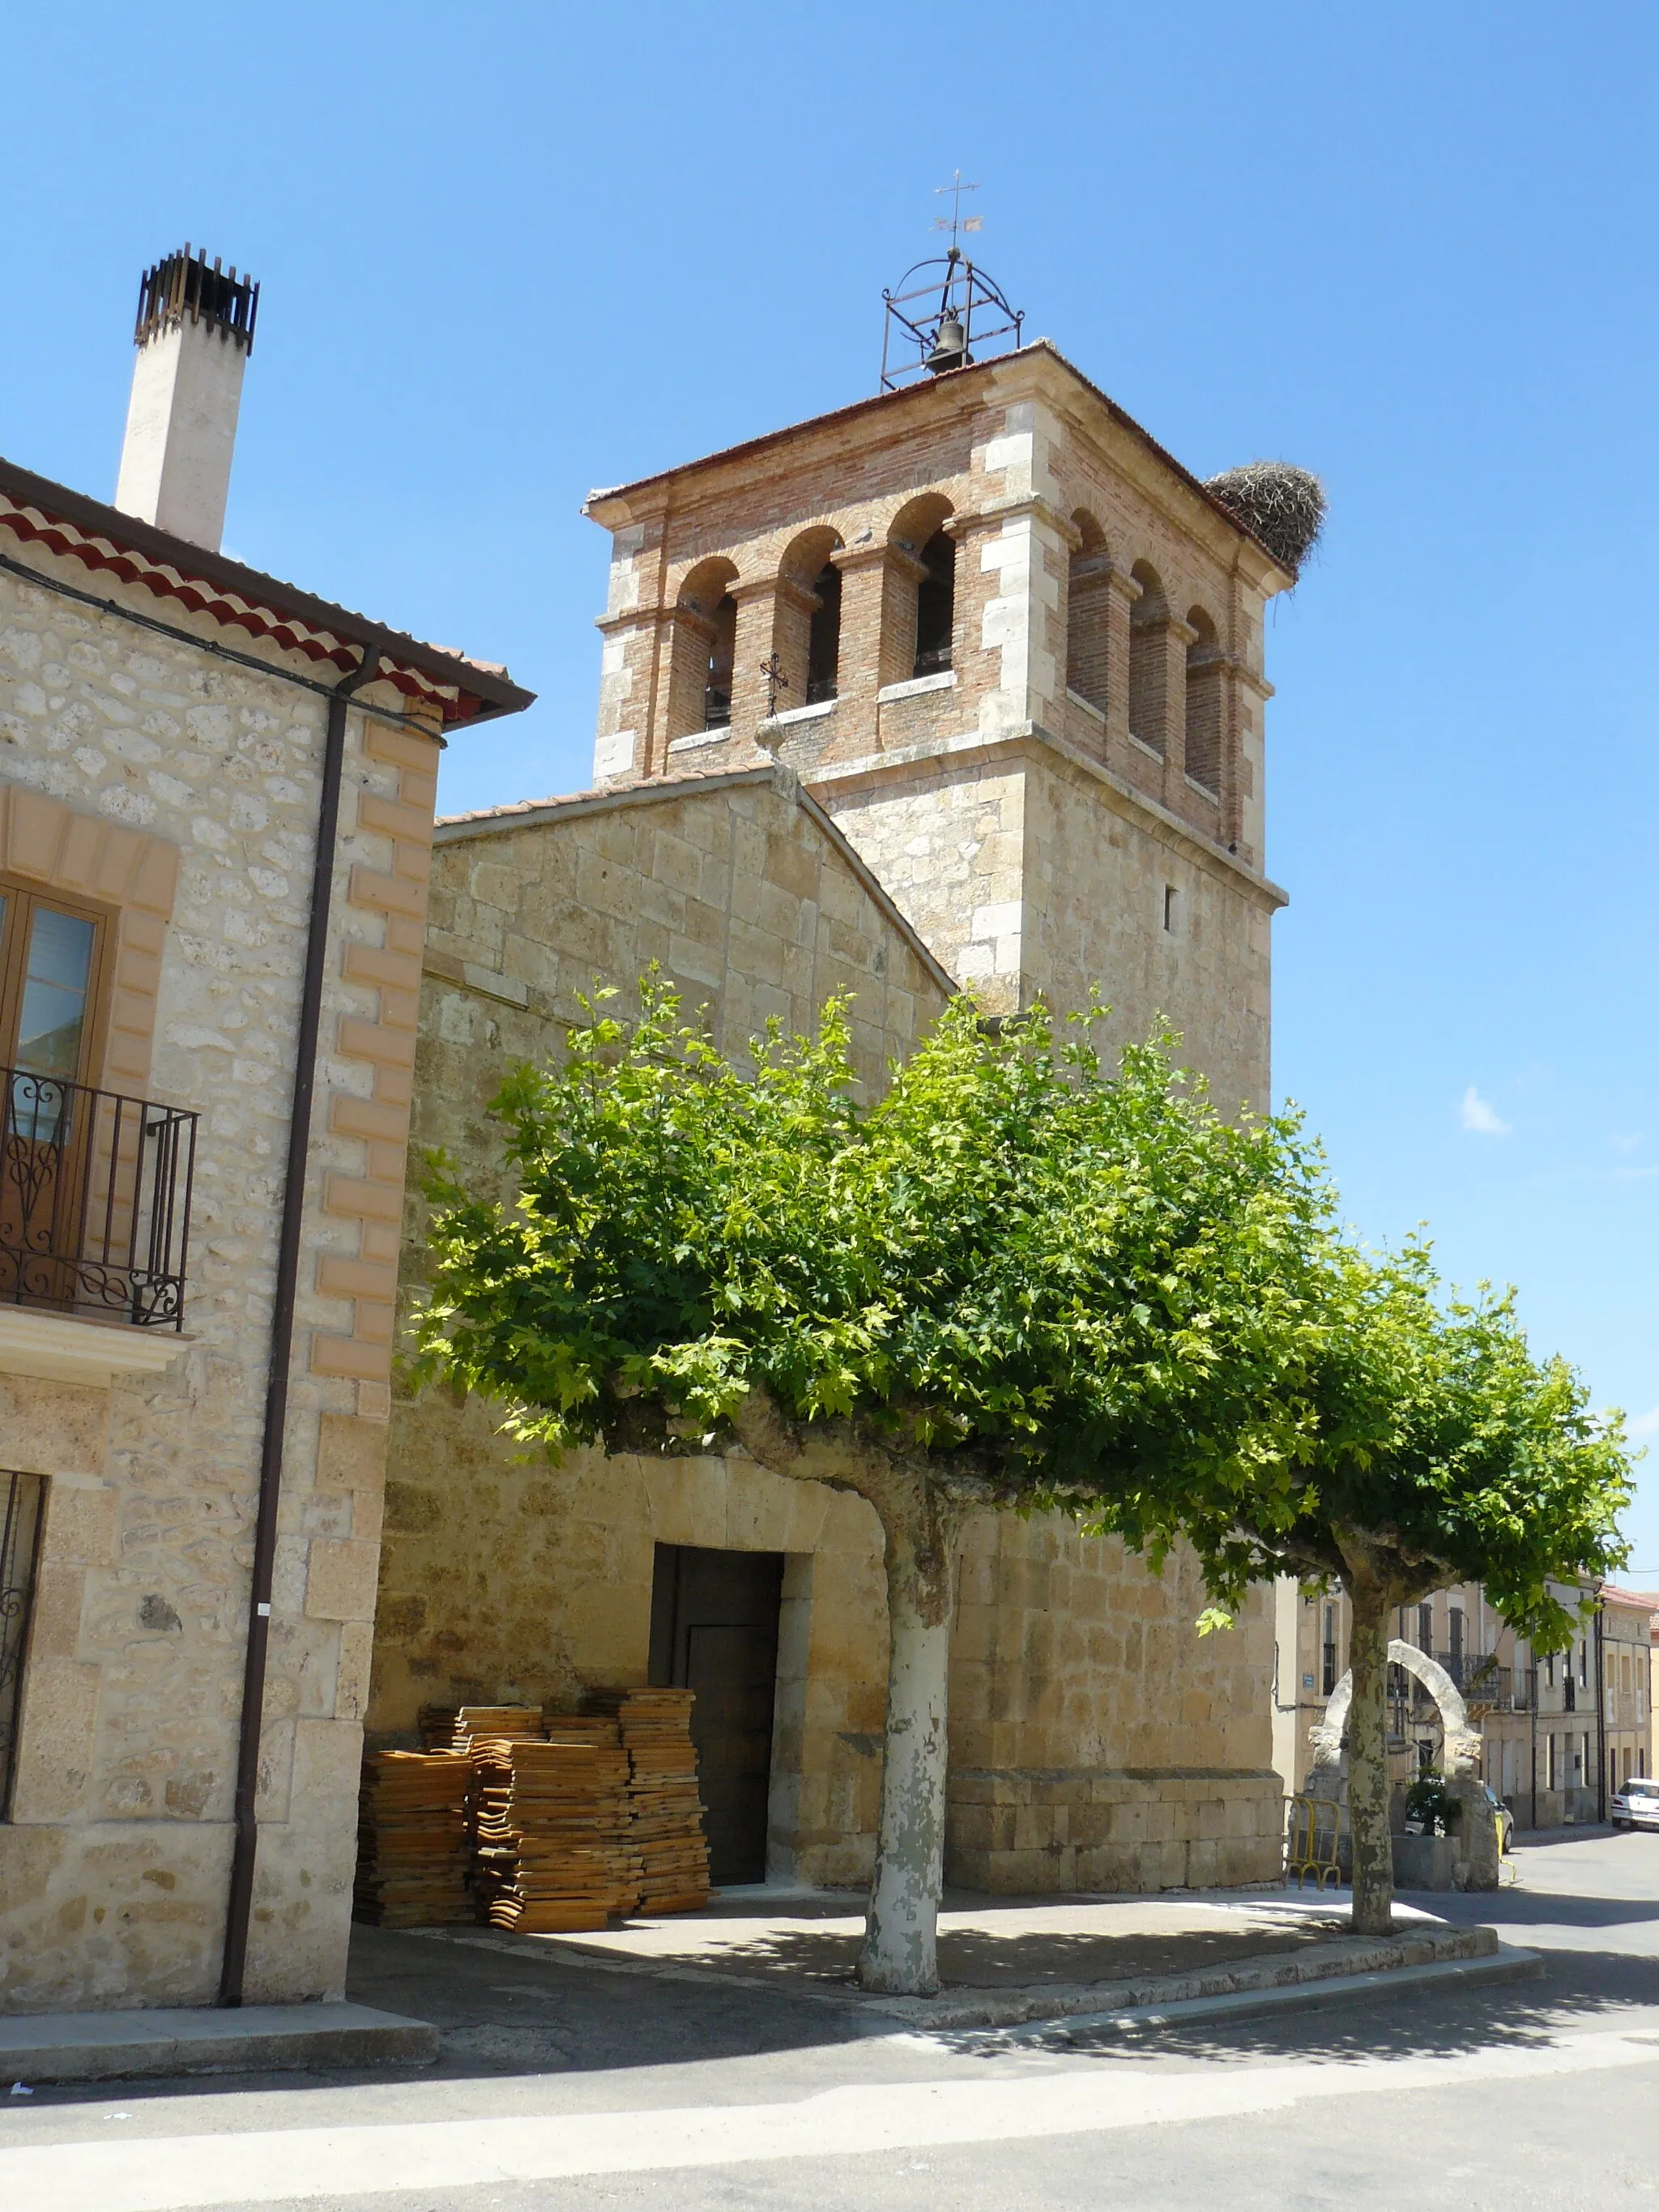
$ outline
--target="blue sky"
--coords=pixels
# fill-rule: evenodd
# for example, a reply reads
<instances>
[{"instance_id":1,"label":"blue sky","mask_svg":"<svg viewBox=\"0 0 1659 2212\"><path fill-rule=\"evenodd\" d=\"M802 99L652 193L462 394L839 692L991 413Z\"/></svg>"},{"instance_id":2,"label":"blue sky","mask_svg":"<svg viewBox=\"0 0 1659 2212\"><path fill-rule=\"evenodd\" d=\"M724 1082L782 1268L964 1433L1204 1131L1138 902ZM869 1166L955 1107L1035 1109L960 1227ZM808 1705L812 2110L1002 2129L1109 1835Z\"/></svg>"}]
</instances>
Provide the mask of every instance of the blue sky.
<instances>
[{"instance_id":1,"label":"blue sky","mask_svg":"<svg viewBox=\"0 0 1659 2212\"><path fill-rule=\"evenodd\" d=\"M605 540L576 512L584 493L867 393L880 354L880 289L929 246L935 187L958 168L978 183L983 258L1030 319L1200 474L1264 453L1321 471L1333 500L1327 544L1269 633L1270 866L1293 899L1277 927L1275 1081L1323 1133L1351 1218L1376 1237L1430 1222L1449 1274L1515 1280L1536 1342L1561 1348L1659 1442L1659 1075L1653 617L1659 15L1640 4L1331 6L883 6L593 9L352 0L333 7L68 6L13 15L6 73L36 98L11 106L0 261L0 451L101 497L113 489L139 269L186 238L255 272L264 286L226 539L240 557L422 635L506 662L540 699L523 720L457 742L444 773L448 808L580 787L589 767ZM1659 1472L1632 1521L1636 1571L1659 1588Z\"/></svg>"}]
</instances>

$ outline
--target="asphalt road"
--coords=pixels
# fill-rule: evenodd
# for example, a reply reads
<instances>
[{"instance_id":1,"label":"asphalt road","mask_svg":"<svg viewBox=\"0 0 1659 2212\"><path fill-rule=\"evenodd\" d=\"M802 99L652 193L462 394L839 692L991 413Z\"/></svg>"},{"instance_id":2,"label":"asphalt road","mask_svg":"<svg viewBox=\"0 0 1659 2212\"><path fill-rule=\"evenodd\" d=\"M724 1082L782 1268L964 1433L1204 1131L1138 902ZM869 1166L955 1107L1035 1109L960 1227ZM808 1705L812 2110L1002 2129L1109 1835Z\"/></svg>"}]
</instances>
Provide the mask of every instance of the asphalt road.
<instances>
[{"instance_id":1,"label":"asphalt road","mask_svg":"<svg viewBox=\"0 0 1659 2212\"><path fill-rule=\"evenodd\" d=\"M1048 2050L988 2034L949 2039L884 2033L841 2004L547 1964L510 1951L378 1935L364 1946L356 1996L440 2020L447 2047L439 2068L395 2077L280 2076L51 2092L0 2104L0 2206L18 2212L180 2212L185 2206L345 2207L351 2212L568 2212L614 2205L703 2212L752 2207L817 2212L999 2212L1137 2208L1456 2207L1458 2212L1659 2204L1659 1835L1587 1835L1522 1844L1518 1885L1492 1898L1421 1900L1547 1953L1544 1980Z\"/></svg>"}]
</instances>

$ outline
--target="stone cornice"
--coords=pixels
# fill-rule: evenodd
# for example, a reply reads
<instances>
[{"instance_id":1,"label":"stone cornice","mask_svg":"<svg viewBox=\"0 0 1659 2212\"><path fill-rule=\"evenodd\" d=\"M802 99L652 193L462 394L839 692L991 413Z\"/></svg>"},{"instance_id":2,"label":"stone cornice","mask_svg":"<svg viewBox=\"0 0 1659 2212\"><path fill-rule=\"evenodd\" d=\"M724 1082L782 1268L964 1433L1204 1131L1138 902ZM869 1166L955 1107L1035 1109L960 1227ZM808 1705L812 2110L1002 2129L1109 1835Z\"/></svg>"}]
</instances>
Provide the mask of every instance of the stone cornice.
<instances>
[{"instance_id":1,"label":"stone cornice","mask_svg":"<svg viewBox=\"0 0 1659 2212\"><path fill-rule=\"evenodd\" d=\"M1080 530L1041 495L1030 494L994 499L974 509L950 518L943 526L948 535L962 537L975 526L997 525L1025 515L1042 523L1057 535L1070 550L1076 551L1084 542Z\"/></svg>"},{"instance_id":2,"label":"stone cornice","mask_svg":"<svg viewBox=\"0 0 1659 2212\"><path fill-rule=\"evenodd\" d=\"M1263 874L1068 741L1039 724L1028 721L992 736L975 732L817 766L810 778L810 787L822 793L849 787L873 788L921 767L978 765L1020 756L1040 759L1048 752L1112 792L1130 812L1144 817L1186 849L1189 856L1231 878L1265 911L1271 912L1289 903L1289 894Z\"/></svg>"}]
</instances>

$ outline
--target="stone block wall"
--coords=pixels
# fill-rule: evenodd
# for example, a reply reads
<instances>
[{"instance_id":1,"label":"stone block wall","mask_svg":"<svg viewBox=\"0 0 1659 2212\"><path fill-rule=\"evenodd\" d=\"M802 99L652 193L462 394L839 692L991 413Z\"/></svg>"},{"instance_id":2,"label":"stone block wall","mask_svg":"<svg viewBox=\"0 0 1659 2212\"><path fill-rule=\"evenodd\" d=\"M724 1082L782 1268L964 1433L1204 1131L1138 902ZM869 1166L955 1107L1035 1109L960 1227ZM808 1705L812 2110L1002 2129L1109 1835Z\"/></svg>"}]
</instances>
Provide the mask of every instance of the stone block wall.
<instances>
[{"instance_id":1,"label":"stone block wall","mask_svg":"<svg viewBox=\"0 0 1659 2212\"><path fill-rule=\"evenodd\" d=\"M964 1538L952 1648L947 1877L966 1887L1003 1893L1221 1886L1276 1879L1280 1863L1283 1789L1271 1765L1271 1722L1259 1692L1272 1657L1271 1605L1255 1595L1232 1630L1200 1638L1194 1625L1207 1600L1194 1559L1178 1550L1158 1578L1115 1539L1085 1538L1064 1517L977 1516Z\"/></svg>"},{"instance_id":2,"label":"stone block wall","mask_svg":"<svg viewBox=\"0 0 1659 2212\"><path fill-rule=\"evenodd\" d=\"M8 575L0 578L0 830L10 872L105 907L120 949L105 1050L94 1079L201 1114L185 1297L185 1340L167 1372L99 1389L0 1374L0 1466L49 1478L39 1607L25 1675L13 1814L0 1829L0 2009L205 2002L217 1987L276 1243L320 778L325 702L272 673L238 665ZM436 750L434 732L377 718L406 703L381 684L349 715L272 1621L260 1792L262 1829L247 1987L250 2000L337 1996L343 1985L389 1395L391 1322ZM152 616L152 594L106 569L98 592ZM35 544L33 565L84 590L82 565ZM179 610L178 626L216 638L212 617Z\"/></svg>"}]
</instances>

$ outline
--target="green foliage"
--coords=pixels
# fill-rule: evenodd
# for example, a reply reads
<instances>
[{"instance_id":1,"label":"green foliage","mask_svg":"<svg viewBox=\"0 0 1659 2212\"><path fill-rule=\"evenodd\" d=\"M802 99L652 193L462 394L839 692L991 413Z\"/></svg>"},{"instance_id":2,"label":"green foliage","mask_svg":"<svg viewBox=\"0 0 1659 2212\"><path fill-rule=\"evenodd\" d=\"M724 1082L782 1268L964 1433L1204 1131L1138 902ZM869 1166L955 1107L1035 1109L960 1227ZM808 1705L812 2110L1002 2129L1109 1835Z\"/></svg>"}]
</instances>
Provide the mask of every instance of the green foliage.
<instances>
[{"instance_id":1,"label":"green foliage","mask_svg":"<svg viewBox=\"0 0 1659 2212\"><path fill-rule=\"evenodd\" d=\"M1424 1245L1365 1255L1337 1236L1317 1155L1291 1117L1222 1120L1159 1036L1103 1065L1087 1017L1058 1033L1045 1012L995 1028L959 998L873 1105L857 1103L845 1004L832 1001L814 1038L769 1032L742 1073L681 1020L678 996L652 976L631 1023L592 1006L561 1066L518 1070L494 1105L521 1194L515 1207L471 1196L439 1160L428 1180L433 1279L416 1368L504 1403L511 1432L548 1448L696 1444L717 1437L745 1393L761 1389L796 1420L842 1422L945 1480L956 1463L1023 1509L1061 1504L1160 1561L1180 1537L1196 1547L1214 1600L1201 1626L1224 1627L1250 1582L1279 1571L1352 1583L1356 1558L1396 1604L1448 1582L1481 1579L1492 1602L1542 1650L1570 1640L1576 1618L1548 1586L1622 1563L1615 1522L1631 1492L1620 1424L1596 1420L1571 1370L1531 1357L1509 1295L1447 1299Z\"/></svg>"},{"instance_id":2,"label":"green foliage","mask_svg":"<svg viewBox=\"0 0 1659 2212\"><path fill-rule=\"evenodd\" d=\"M1291 1461L1226 1503L1162 1496L1142 1509L1147 1522L1159 1510L1198 1547L1213 1590L1231 1604L1249 1581L1278 1571L1352 1584L1357 1556L1395 1604L1463 1579L1482 1581L1489 1601L1540 1650L1565 1646L1577 1629L1577 1603L1562 1603L1549 1583L1606 1574L1628 1556L1616 1529L1632 1489L1620 1417L1592 1415L1583 1382L1561 1359L1534 1360L1516 1316L1513 1292L1462 1299L1443 1293L1426 1246L1414 1242L1397 1254L1366 1255L1322 1231L1298 1283L1307 1327L1301 1340L1316 1347L1301 1381L1302 1417L1291 1425Z\"/></svg>"},{"instance_id":3,"label":"green foliage","mask_svg":"<svg viewBox=\"0 0 1659 2212\"><path fill-rule=\"evenodd\" d=\"M1449 1792L1444 1777L1437 1770L1425 1770L1411 1784L1406 1793L1407 1818L1421 1823L1421 1832L1430 1836L1444 1835L1461 1822L1464 1806Z\"/></svg>"},{"instance_id":4,"label":"green foliage","mask_svg":"<svg viewBox=\"0 0 1659 2212\"><path fill-rule=\"evenodd\" d=\"M1166 1525L1133 1501L1199 1490L1219 1502L1289 1457L1303 1365L1296 1273L1327 1208L1315 1158L1289 1121L1219 1119L1200 1086L1176 1076L1162 1037L1103 1066L1085 1018L1057 1035L1046 1012L994 1029L959 999L873 1105L856 1103L845 1005L830 1003L813 1039L769 1034L742 1074L680 1019L677 994L649 977L633 1024L593 1009L559 1068L520 1069L495 1102L522 1195L516 1209L473 1199L441 1161L431 1174L433 1285L416 1368L506 1402L514 1433L549 1446L717 1434L745 1390L762 1387L794 1419L848 1419L865 1436L947 1470L953 1455L989 1466L1011 1503L1115 1497L1113 1524L1161 1557Z\"/></svg>"}]
</instances>

